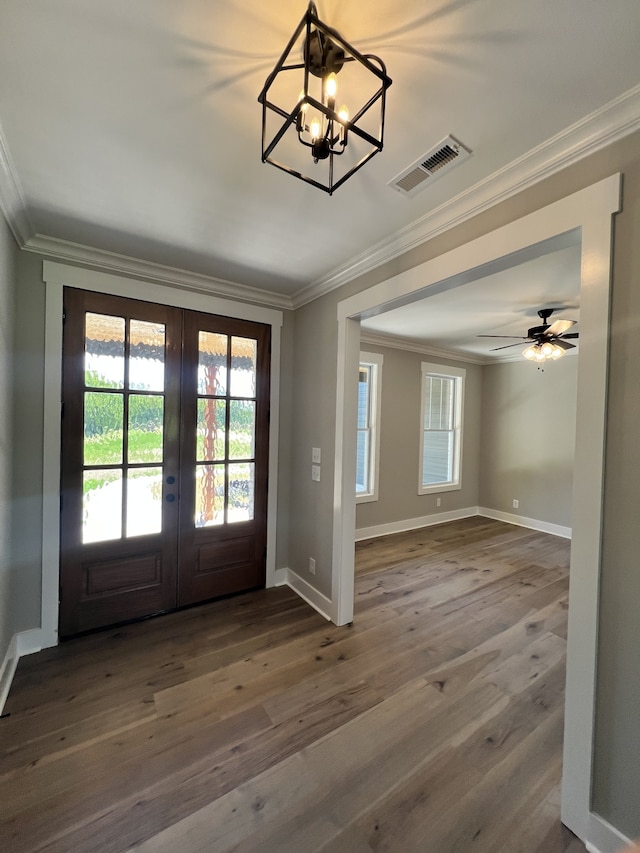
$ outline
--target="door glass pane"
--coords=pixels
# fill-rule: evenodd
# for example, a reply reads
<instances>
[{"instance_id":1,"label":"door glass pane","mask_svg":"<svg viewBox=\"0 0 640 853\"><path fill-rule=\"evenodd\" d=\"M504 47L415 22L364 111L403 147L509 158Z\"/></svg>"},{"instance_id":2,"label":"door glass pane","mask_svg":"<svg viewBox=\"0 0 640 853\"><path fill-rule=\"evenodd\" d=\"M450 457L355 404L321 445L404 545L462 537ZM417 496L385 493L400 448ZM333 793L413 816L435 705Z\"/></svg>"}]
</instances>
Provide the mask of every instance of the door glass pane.
<instances>
[{"instance_id":1,"label":"door glass pane","mask_svg":"<svg viewBox=\"0 0 640 853\"><path fill-rule=\"evenodd\" d=\"M255 469L254 463L238 463L229 465L229 480L228 523L252 520L254 516L254 491Z\"/></svg>"},{"instance_id":2,"label":"door glass pane","mask_svg":"<svg viewBox=\"0 0 640 853\"><path fill-rule=\"evenodd\" d=\"M198 399L197 414L197 438L196 459L204 461L225 460L225 432L226 400Z\"/></svg>"},{"instance_id":3,"label":"door glass pane","mask_svg":"<svg viewBox=\"0 0 640 853\"><path fill-rule=\"evenodd\" d=\"M244 400L231 400L230 404L229 437L229 459L252 459L255 455L255 402Z\"/></svg>"},{"instance_id":4,"label":"door glass pane","mask_svg":"<svg viewBox=\"0 0 640 853\"><path fill-rule=\"evenodd\" d=\"M163 462L163 429L164 397L157 395L129 395L128 463L155 462Z\"/></svg>"},{"instance_id":5,"label":"door glass pane","mask_svg":"<svg viewBox=\"0 0 640 853\"><path fill-rule=\"evenodd\" d=\"M231 372L230 395L236 397L255 397L256 391L256 371L257 341L249 338L231 337Z\"/></svg>"},{"instance_id":6,"label":"door glass pane","mask_svg":"<svg viewBox=\"0 0 640 853\"><path fill-rule=\"evenodd\" d=\"M124 359L125 323L124 318L87 312L85 316L85 384L89 387L101 387L124 388Z\"/></svg>"},{"instance_id":7,"label":"door glass pane","mask_svg":"<svg viewBox=\"0 0 640 853\"><path fill-rule=\"evenodd\" d=\"M126 533L127 537L157 533L162 530L162 467L146 467L145 468L129 469L127 476L127 504Z\"/></svg>"},{"instance_id":8,"label":"door glass pane","mask_svg":"<svg viewBox=\"0 0 640 853\"><path fill-rule=\"evenodd\" d=\"M164 388L165 328L163 324L147 322L132 319L130 323L129 388L135 390L142 390L163 392Z\"/></svg>"},{"instance_id":9,"label":"door glass pane","mask_svg":"<svg viewBox=\"0 0 640 853\"><path fill-rule=\"evenodd\" d=\"M121 463L123 452L123 394L104 392L84 392L84 465L104 465Z\"/></svg>"},{"instance_id":10,"label":"door glass pane","mask_svg":"<svg viewBox=\"0 0 640 853\"><path fill-rule=\"evenodd\" d=\"M219 396L224 396L227 392L227 366L228 336L223 334L200 331L199 336L198 385L198 393Z\"/></svg>"},{"instance_id":11,"label":"door glass pane","mask_svg":"<svg viewBox=\"0 0 640 853\"><path fill-rule=\"evenodd\" d=\"M95 470L83 472L83 510L82 541L85 543L117 539L121 537L122 499L122 472L118 470Z\"/></svg>"},{"instance_id":12,"label":"door glass pane","mask_svg":"<svg viewBox=\"0 0 640 853\"><path fill-rule=\"evenodd\" d=\"M225 464L218 464L214 465L196 465L196 491L195 524L197 528L224 524L225 471Z\"/></svg>"}]
</instances>

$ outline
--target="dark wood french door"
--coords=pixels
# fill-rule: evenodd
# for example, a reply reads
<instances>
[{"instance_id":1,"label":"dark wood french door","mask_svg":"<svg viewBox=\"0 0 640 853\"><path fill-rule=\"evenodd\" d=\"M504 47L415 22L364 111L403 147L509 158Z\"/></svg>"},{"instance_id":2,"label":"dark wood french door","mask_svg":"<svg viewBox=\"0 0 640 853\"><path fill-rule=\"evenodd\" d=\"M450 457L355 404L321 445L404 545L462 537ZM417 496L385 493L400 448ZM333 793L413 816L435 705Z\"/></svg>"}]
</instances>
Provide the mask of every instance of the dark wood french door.
<instances>
[{"instance_id":1,"label":"dark wood french door","mask_svg":"<svg viewBox=\"0 0 640 853\"><path fill-rule=\"evenodd\" d=\"M61 508L60 631L62 637L262 586L265 580L268 450L270 330L269 326L68 288L64 289L63 388Z\"/></svg>"}]
</instances>

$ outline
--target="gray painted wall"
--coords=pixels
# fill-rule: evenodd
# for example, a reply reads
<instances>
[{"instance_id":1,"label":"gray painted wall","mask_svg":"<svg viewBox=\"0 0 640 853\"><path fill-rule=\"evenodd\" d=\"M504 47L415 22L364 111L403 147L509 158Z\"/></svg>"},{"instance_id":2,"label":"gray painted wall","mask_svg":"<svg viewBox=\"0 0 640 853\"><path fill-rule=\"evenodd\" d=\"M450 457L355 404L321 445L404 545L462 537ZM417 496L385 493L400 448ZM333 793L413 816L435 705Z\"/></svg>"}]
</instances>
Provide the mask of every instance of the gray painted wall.
<instances>
[{"instance_id":1,"label":"gray painted wall","mask_svg":"<svg viewBox=\"0 0 640 853\"><path fill-rule=\"evenodd\" d=\"M293 381L295 402L292 413L292 453L290 567L329 598L331 594L331 578L333 507L333 464L335 441L336 381L336 328L335 301L329 299L312 303L295 312L294 346L295 360ZM321 482L311 481L312 447L321 448ZM308 570L310 556L316 560L316 576L311 575Z\"/></svg>"},{"instance_id":2,"label":"gray painted wall","mask_svg":"<svg viewBox=\"0 0 640 853\"><path fill-rule=\"evenodd\" d=\"M483 367L482 423L480 463L479 505L485 507L570 528L574 461L578 356L567 356L546 366L544 372L525 360ZM512 500L519 500L519 508L513 509Z\"/></svg>"},{"instance_id":3,"label":"gray painted wall","mask_svg":"<svg viewBox=\"0 0 640 853\"><path fill-rule=\"evenodd\" d=\"M42 280L42 265L36 256L22 251L18 260L19 284L16 295L16 330L15 345L16 367L14 455L16 459L14 528L16 543L14 558L19 583L16 591L17 607L21 615L20 630L39 627L41 620L41 577L42 483L44 363L43 355L44 335L44 286Z\"/></svg>"},{"instance_id":4,"label":"gray painted wall","mask_svg":"<svg viewBox=\"0 0 640 853\"><path fill-rule=\"evenodd\" d=\"M570 528L575 437L575 420L578 358L566 357L540 371L535 365L525 361L486 366L449 362L466 369L462 488L456 491L418 496L420 371L422 361L446 364L445 360L423 354L363 343L364 350L383 353L379 500L357 505L356 528L361 529L479 505L485 507ZM513 498L519 499L519 509L513 509ZM441 497L441 507L436 506L436 497Z\"/></svg>"},{"instance_id":5,"label":"gray painted wall","mask_svg":"<svg viewBox=\"0 0 640 853\"><path fill-rule=\"evenodd\" d=\"M14 307L14 296L17 274L18 247L2 215L0 214L0 504L0 665L4 659L11 639L16 629L15 610L15 567L12 560L13 541L12 526L13 425L13 408L12 401L13 379Z\"/></svg>"},{"instance_id":6,"label":"gray painted wall","mask_svg":"<svg viewBox=\"0 0 640 853\"><path fill-rule=\"evenodd\" d=\"M482 391L482 366L449 361L449 365L466 369L465 386L461 489L434 494L418 495L420 427L421 362L448 364L445 360L423 354L362 343L362 350L383 353L379 488L379 501L358 504L356 514L356 528L360 529L396 521L401 521L477 505ZM441 497L441 508L436 507L436 497Z\"/></svg>"}]
</instances>

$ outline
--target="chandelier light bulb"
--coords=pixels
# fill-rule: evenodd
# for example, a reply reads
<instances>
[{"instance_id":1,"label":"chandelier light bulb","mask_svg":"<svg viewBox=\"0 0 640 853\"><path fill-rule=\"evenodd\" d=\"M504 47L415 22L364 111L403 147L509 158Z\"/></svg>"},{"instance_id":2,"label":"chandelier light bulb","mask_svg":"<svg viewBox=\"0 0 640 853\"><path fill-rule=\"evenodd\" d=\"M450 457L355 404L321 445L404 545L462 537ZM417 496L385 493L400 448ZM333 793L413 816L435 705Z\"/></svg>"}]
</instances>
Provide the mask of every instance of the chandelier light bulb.
<instances>
[{"instance_id":1,"label":"chandelier light bulb","mask_svg":"<svg viewBox=\"0 0 640 853\"><path fill-rule=\"evenodd\" d=\"M299 107L296 119L296 128L299 134L305 130L305 116L309 106L305 100L305 91L302 89L298 97L298 101Z\"/></svg>"},{"instance_id":2,"label":"chandelier light bulb","mask_svg":"<svg viewBox=\"0 0 640 853\"><path fill-rule=\"evenodd\" d=\"M338 113L338 117L341 121L345 122L349 120L349 111L346 105L342 105Z\"/></svg>"},{"instance_id":3,"label":"chandelier light bulb","mask_svg":"<svg viewBox=\"0 0 640 853\"><path fill-rule=\"evenodd\" d=\"M337 79L336 74L332 72L333 73L329 74L325 81L325 94L328 99L335 99L337 92Z\"/></svg>"},{"instance_id":4,"label":"chandelier light bulb","mask_svg":"<svg viewBox=\"0 0 640 853\"><path fill-rule=\"evenodd\" d=\"M318 139L321 134L321 125L319 117L314 117L310 123L309 130L312 140Z\"/></svg>"}]
</instances>

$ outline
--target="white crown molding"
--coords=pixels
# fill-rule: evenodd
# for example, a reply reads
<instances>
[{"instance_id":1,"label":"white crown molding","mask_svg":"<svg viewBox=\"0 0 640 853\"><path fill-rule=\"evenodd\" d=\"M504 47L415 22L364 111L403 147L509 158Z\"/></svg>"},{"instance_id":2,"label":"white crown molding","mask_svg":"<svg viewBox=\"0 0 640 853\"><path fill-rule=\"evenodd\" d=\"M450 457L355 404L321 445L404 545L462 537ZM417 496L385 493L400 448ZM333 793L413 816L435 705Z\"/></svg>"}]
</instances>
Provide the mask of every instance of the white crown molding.
<instances>
[{"instance_id":1,"label":"white crown molding","mask_svg":"<svg viewBox=\"0 0 640 853\"><path fill-rule=\"evenodd\" d=\"M640 129L640 84L549 139L452 199L357 256L346 264L341 266L297 292L293 298L293 307L297 309L454 227L586 157Z\"/></svg>"},{"instance_id":2,"label":"white crown molding","mask_svg":"<svg viewBox=\"0 0 640 853\"><path fill-rule=\"evenodd\" d=\"M169 285L183 289L254 303L267 307L292 310L292 302L289 296L229 281L155 263L43 235L37 234L22 245L25 250L92 266L104 270Z\"/></svg>"},{"instance_id":3,"label":"white crown molding","mask_svg":"<svg viewBox=\"0 0 640 853\"><path fill-rule=\"evenodd\" d=\"M446 360L481 365L493 363L494 359L488 359L481 356L458 352L428 345L416 340L399 336L383 334L369 331L361 328L360 341L366 344L429 355Z\"/></svg>"},{"instance_id":4,"label":"white crown molding","mask_svg":"<svg viewBox=\"0 0 640 853\"><path fill-rule=\"evenodd\" d=\"M518 362L522 361L521 353L494 357L490 357L430 346L414 339L371 332L365 329L361 329L361 343L425 354L446 360L485 366L508 362Z\"/></svg>"},{"instance_id":5,"label":"white crown molding","mask_svg":"<svg viewBox=\"0 0 640 853\"><path fill-rule=\"evenodd\" d=\"M0 207L19 247L23 248L27 240L33 233L33 228L29 218L27 206L20 182L0 126Z\"/></svg>"}]
</instances>

